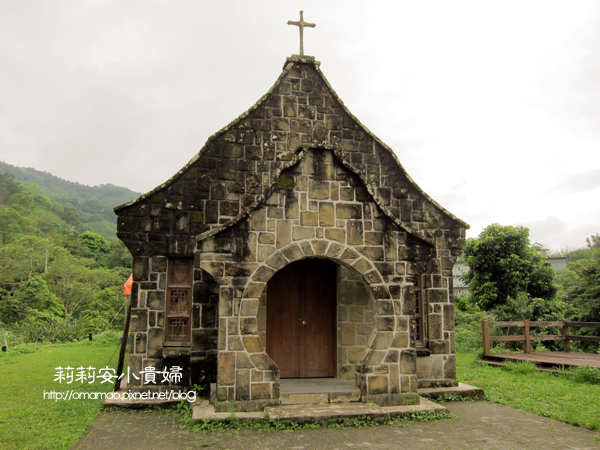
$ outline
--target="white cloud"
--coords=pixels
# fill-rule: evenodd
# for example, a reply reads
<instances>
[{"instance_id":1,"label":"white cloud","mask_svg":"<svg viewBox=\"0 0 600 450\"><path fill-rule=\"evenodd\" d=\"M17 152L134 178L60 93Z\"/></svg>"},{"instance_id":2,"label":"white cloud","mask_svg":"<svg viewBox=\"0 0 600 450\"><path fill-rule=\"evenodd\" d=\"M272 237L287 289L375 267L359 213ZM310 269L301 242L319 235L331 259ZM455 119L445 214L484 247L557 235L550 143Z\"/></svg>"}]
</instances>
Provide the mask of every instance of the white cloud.
<instances>
[{"instance_id":1,"label":"white cloud","mask_svg":"<svg viewBox=\"0 0 600 450\"><path fill-rule=\"evenodd\" d=\"M472 225L469 236L476 236L488 223L530 224L539 241L551 247L582 246L587 235L596 232L600 208L596 198L600 168L600 63L600 5L593 2L536 1L521 2L441 1L419 2L398 1L362 2L277 1L171 2L146 0L122 2L116 0L41 2L0 2L0 99L0 151L6 163L34 167L84 184L113 183L144 192L165 181L203 146L207 138L251 106L276 81L287 55L298 52L298 30L285 24L304 9L305 19L318 25L305 33L305 50L322 61L322 70L351 111L396 152L404 167L420 186L447 209Z\"/></svg>"}]
</instances>

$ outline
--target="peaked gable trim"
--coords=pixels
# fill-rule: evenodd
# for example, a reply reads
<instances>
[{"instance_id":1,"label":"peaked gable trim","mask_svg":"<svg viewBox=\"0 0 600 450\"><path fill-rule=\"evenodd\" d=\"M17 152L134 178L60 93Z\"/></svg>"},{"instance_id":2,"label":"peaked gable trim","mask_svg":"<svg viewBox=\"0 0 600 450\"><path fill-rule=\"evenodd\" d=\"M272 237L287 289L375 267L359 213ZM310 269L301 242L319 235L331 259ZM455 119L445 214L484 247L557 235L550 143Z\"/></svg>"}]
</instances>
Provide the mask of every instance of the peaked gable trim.
<instances>
[{"instance_id":1,"label":"peaked gable trim","mask_svg":"<svg viewBox=\"0 0 600 450\"><path fill-rule=\"evenodd\" d=\"M389 220L401 229L430 245L435 246L434 239L415 229L408 223L402 222L399 218L395 217L376 194L367 181L366 176L360 170L348 163L345 154L343 151L312 144L307 144L302 147L294 155L291 160L285 163L281 168L277 170L275 179L271 184L259 198L257 202L243 210L243 211L232 219L206 232L200 234L196 236L196 241L199 242L212 237L233 226L248 216L255 210L264 204L266 201L277 188L279 182L284 171L298 164L305 156L309 149L319 149L330 150L342 166L354 174L360 179L370 198L379 208Z\"/></svg>"},{"instance_id":2,"label":"peaked gable trim","mask_svg":"<svg viewBox=\"0 0 600 450\"><path fill-rule=\"evenodd\" d=\"M469 225L444 208L424 191L412 178L403 167L394 151L380 139L355 117L345 105L320 69L320 62L311 57L294 55L287 58L282 72L271 88L251 107L227 125L209 137L205 144L197 154L173 176L160 185L136 199L114 208L115 213L134 205L164 189L181 177L190 167L202 157L204 152L220 137L225 134L265 103L268 99L288 76L296 65L312 66L344 113L362 129L368 136L391 156L402 174L413 188L427 201L462 228L469 229ZM370 185L366 180L361 170L346 160L344 150L336 150L335 153L339 160L349 169L361 177L371 196L379 206L383 206ZM405 222L401 222L399 218L394 218L393 221L410 233L429 242L433 242L433 236L426 236L427 231L416 231ZM302 144L303 147L322 147L326 149L334 149L325 141L311 144ZM238 217L245 217L245 211L226 223L239 221ZM387 208L383 209L390 218L394 217ZM290 167L288 162L283 168Z\"/></svg>"}]
</instances>

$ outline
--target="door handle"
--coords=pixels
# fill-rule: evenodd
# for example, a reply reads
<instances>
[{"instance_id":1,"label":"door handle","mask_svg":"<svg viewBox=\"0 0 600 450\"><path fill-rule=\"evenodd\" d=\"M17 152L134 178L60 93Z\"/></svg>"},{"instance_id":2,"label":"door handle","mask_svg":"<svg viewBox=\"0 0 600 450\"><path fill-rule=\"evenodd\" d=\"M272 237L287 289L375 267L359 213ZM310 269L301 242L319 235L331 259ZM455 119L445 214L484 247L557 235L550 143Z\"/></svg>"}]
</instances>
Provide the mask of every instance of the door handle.
<instances>
[{"instance_id":1,"label":"door handle","mask_svg":"<svg viewBox=\"0 0 600 450\"><path fill-rule=\"evenodd\" d=\"M302 325L305 326L306 326L306 321L302 321Z\"/></svg>"}]
</instances>

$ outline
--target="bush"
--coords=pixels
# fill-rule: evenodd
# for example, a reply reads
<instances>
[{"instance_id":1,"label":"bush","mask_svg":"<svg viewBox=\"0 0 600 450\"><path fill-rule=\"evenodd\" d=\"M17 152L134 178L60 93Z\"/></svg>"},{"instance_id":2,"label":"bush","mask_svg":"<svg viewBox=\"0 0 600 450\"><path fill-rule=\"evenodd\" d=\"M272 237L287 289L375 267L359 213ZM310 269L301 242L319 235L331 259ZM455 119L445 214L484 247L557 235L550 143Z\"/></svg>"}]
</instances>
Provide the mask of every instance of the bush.
<instances>
[{"instance_id":1,"label":"bush","mask_svg":"<svg viewBox=\"0 0 600 450\"><path fill-rule=\"evenodd\" d=\"M574 381L581 382L586 382L592 384L600 384L600 369L594 367L586 366L580 366L573 369L572 373L572 377Z\"/></svg>"},{"instance_id":2,"label":"bush","mask_svg":"<svg viewBox=\"0 0 600 450\"><path fill-rule=\"evenodd\" d=\"M456 326L455 331L456 350L460 352L469 352L482 353L482 338L481 321L487 318L486 313L480 310L478 306L470 300L469 296L456 296L454 301L455 307L455 322Z\"/></svg>"}]
</instances>

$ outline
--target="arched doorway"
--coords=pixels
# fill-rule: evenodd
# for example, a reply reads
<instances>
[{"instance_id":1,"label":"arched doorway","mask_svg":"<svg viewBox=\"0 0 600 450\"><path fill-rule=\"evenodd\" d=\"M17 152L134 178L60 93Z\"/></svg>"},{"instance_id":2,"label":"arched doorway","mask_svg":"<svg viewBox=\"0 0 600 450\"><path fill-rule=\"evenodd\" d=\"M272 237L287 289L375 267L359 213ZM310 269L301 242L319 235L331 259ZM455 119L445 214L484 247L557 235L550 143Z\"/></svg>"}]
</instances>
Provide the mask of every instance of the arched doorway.
<instances>
[{"instance_id":1,"label":"arched doorway","mask_svg":"<svg viewBox=\"0 0 600 450\"><path fill-rule=\"evenodd\" d=\"M307 378L336 377L336 353L337 337L336 304L336 264L326 259L305 259L288 265L275 274L267 283L267 353L280 368L280 378Z\"/></svg>"}]
</instances>

